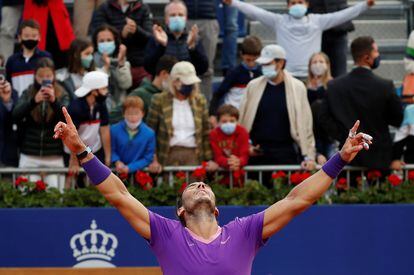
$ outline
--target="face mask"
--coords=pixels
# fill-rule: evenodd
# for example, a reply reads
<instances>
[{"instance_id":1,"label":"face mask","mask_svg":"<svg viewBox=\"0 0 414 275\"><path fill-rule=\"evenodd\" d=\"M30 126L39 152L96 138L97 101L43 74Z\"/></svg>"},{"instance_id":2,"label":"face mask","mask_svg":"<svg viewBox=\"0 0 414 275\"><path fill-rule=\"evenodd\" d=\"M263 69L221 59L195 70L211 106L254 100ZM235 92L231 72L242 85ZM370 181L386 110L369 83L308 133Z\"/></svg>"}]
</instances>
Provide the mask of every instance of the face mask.
<instances>
[{"instance_id":1,"label":"face mask","mask_svg":"<svg viewBox=\"0 0 414 275\"><path fill-rule=\"evenodd\" d=\"M414 73L414 60L412 60L405 58L404 61L405 69L407 73L412 73L410 74Z\"/></svg>"},{"instance_id":2,"label":"face mask","mask_svg":"<svg viewBox=\"0 0 414 275\"><path fill-rule=\"evenodd\" d=\"M170 31L175 32L181 32L185 29L186 23L186 19L182 16L174 16L169 18L169 27Z\"/></svg>"},{"instance_id":3,"label":"face mask","mask_svg":"<svg viewBox=\"0 0 414 275\"><path fill-rule=\"evenodd\" d=\"M110 56L113 54L116 48L116 46L114 41L110 41L108 42L102 42L98 43L98 52L101 54L106 54Z\"/></svg>"},{"instance_id":4,"label":"face mask","mask_svg":"<svg viewBox=\"0 0 414 275\"><path fill-rule=\"evenodd\" d=\"M375 58L373 63L371 67L372 70L373 68L373 70L379 67L380 65L381 60L380 56L379 56Z\"/></svg>"},{"instance_id":5,"label":"face mask","mask_svg":"<svg viewBox=\"0 0 414 275\"><path fill-rule=\"evenodd\" d=\"M237 124L236 123L228 122L226 123L224 123L220 125L220 129L223 130L221 131L227 135L230 135L234 133L236 129Z\"/></svg>"},{"instance_id":6,"label":"face mask","mask_svg":"<svg viewBox=\"0 0 414 275\"><path fill-rule=\"evenodd\" d=\"M320 76L324 75L327 70L327 64L325 63L318 63L320 62L312 64L311 65L311 70L312 74L316 76Z\"/></svg>"},{"instance_id":7,"label":"face mask","mask_svg":"<svg viewBox=\"0 0 414 275\"><path fill-rule=\"evenodd\" d=\"M101 103L105 102L105 101L107 97L107 95L102 95L98 93L98 96L96 98L96 102Z\"/></svg>"},{"instance_id":8,"label":"face mask","mask_svg":"<svg viewBox=\"0 0 414 275\"><path fill-rule=\"evenodd\" d=\"M266 66L262 66L262 73L266 78L270 79L274 79L278 75L278 71L276 71L276 66L274 65L268 65Z\"/></svg>"},{"instance_id":9,"label":"face mask","mask_svg":"<svg viewBox=\"0 0 414 275\"><path fill-rule=\"evenodd\" d=\"M181 94L187 97L192 93L194 86L195 85L186 85L182 84L181 89L179 91Z\"/></svg>"},{"instance_id":10,"label":"face mask","mask_svg":"<svg viewBox=\"0 0 414 275\"><path fill-rule=\"evenodd\" d=\"M83 58L81 58L81 64L84 69L89 69L91 66L93 59L93 58L92 54L89 55Z\"/></svg>"},{"instance_id":11,"label":"face mask","mask_svg":"<svg viewBox=\"0 0 414 275\"><path fill-rule=\"evenodd\" d=\"M307 9L306 5L302 4L298 4L291 6L289 10L289 14L294 17L294 18L299 19L306 15L307 11Z\"/></svg>"},{"instance_id":12,"label":"face mask","mask_svg":"<svg viewBox=\"0 0 414 275\"><path fill-rule=\"evenodd\" d=\"M21 43L26 49L31 50L32 50L37 46L39 41L37 40L28 39L26 40L22 40Z\"/></svg>"},{"instance_id":13,"label":"face mask","mask_svg":"<svg viewBox=\"0 0 414 275\"><path fill-rule=\"evenodd\" d=\"M125 121L125 122L127 126L130 130L136 130L141 123L142 119L137 122L131 123L133 122L129 122L126 118Z\"/></svg>"}]
</instances>

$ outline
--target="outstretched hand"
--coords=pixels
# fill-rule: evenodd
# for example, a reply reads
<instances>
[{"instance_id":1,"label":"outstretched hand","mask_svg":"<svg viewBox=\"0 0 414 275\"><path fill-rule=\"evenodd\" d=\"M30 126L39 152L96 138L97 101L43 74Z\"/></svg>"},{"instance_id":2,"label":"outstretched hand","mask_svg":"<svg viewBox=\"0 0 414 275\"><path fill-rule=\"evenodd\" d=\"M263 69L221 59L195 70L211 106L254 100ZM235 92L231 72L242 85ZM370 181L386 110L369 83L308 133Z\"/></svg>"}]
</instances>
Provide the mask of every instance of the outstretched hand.
<instances>
[{"instance_id":1,"label":"outstretched hand","mask_svg":"<svg viewBox=\"0 0 414 275\"><path fill-rule=\"evenodd\" d=\"M348 163L352 161L361 150L366 149L364 150L369 150L369 147L372 143L373 138L370 136L364 133L358 133L357 135L357 131L360 125L360 121L358 119L354 125L351 130L350 129L349 135L344 144L340 152L341 158Z\"/></svg>"},{"instance_id":2,"label":"outstretched hand","mask_svg":"<svg viewBox=\"0 0 414 275\"><path fill-rule=\"evenodd\" d=\"M68 148L72 153L78 154L82 152L86 149L86 146L81 139L73 122L66 108L67 107L62 107L62 111L65 118L66 123L62 122L57 123L54 129L55 135L52 137L56 139L60 138L62 141Z\"/></svg>"}]
</instances>

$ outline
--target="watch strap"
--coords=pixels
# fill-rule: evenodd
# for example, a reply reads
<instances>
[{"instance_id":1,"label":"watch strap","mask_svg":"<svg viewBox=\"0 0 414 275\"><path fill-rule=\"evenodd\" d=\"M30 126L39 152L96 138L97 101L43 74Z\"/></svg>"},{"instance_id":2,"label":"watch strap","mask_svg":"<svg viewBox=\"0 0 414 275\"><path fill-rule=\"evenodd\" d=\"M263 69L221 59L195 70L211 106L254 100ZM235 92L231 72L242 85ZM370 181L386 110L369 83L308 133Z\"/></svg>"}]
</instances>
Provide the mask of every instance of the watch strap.
<instances>
[{"instance_id":1,"label":"watch strap","mask_svg":"<svg viewBox=\"0 0 414 275\"><path fill-rule=\"evenodd\" d=\"M82 152L76 155L77 159L80 161L85 158L86 158L87 155L93 151L91 149L88 145L85 150Z\"/></svg>"}]
</instances>

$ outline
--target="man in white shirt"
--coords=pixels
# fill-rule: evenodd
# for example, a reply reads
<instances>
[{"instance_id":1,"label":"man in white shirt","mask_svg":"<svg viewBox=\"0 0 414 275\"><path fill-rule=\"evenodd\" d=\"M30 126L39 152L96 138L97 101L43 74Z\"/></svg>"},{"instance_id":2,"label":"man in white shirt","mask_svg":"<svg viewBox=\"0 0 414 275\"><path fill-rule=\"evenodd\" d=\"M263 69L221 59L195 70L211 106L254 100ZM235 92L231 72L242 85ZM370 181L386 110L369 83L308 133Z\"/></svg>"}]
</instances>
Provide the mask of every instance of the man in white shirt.
<instances>
[{"instance_id":1,"label":"man in white shirt","mask_svg":"<svg viewBox=\"0 0 414 275\"><path fill-rule=\"evenodd\" d=\"M308 62L312 54L321 51L321 41L323 31L355 18L375 4L375 0L367 0L351 7L337 12L324 14L307 14L308 0L288 0L288 6L289 12L286 14L279 14L267 11L250 4L242 2L238 0L223 0L223 2L236 8L251 19L259 21L267 27L273 30L277 38L277 43L286 50L288 63L286 64L286 68L293 76L304 79L308 76Z\"/></svg>"}]
</instances>

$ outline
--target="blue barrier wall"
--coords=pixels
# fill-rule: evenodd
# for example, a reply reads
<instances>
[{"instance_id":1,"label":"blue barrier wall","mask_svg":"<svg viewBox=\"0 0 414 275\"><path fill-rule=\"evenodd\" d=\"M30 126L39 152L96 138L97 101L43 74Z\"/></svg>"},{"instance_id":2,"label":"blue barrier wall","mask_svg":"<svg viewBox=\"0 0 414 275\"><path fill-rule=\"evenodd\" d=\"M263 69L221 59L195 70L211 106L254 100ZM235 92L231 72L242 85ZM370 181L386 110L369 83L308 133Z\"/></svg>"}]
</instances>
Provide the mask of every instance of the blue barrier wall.
<instances>
[{"instance_id":1,"label":"blue barrier wall","mask_svg":"<svg viewBox=\"0 0 414 275\"><path fill-rule=\"evenodd\" d=\"M253 274L304 275L371 275L403 275L414 274L413 258L414 244L414 205L393 205L351 206L317 206L304 213L271 239L259 253L254 263ZM97 222L95 230L103 230L103 235L97 237L97 249L101 247L103 236L108 237L110 233L117 239L117 246L114 250L114 256L103 256L113 246L113 238L109 239L105 252L93 254L97 260L89 260L89 264L103 264L121 266L156 266L157 262L143 239L135 233L127 223L114 209L96 208L69 208L65 209L0 209L0 267L67 267L85 264L85 259L78 260L74 258L70 243L72 237L77 250L81 250L83 246L75 235L83 232L88 240L86 229L89 230L93 219ZM224 224L237 216L243 216L263 210L263 207L220 207L220 223ZM160 207L151 209L164 216L173 217L173 209L169 207ZM91 248L91 244L87 243L84 247ZM237 264L237 259L229 258Z\"/></svg>"}]
</instances>

